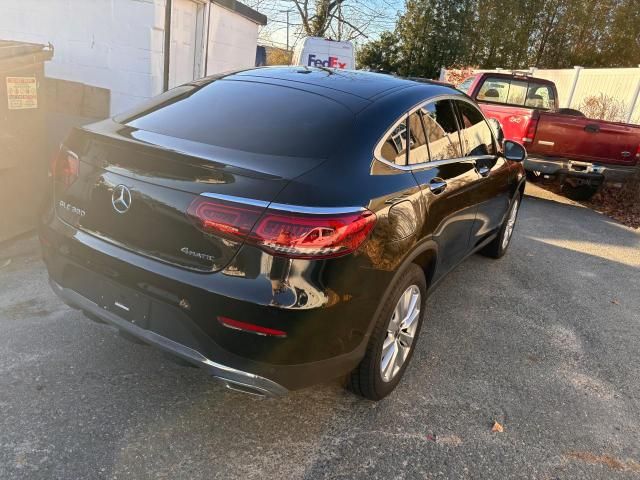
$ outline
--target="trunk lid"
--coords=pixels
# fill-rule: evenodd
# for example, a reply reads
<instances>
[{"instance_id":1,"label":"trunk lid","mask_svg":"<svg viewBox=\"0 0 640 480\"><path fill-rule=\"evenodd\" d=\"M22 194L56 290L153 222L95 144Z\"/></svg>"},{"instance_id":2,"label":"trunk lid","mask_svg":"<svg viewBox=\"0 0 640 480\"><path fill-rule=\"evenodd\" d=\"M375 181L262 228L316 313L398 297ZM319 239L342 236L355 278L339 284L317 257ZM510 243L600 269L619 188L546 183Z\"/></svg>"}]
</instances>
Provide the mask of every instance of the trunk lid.
<instances>
[{"instance_id":1,"label":"trunk lid","mask_svg":"<svg viewBox=\"0 0 640 480\"><path fill-rule=\"evenodd\" d=\"M59 218L75 227L115 244L149 257L192 270L214 272L223 269L230 261L243 243L201 232L187 215L188 208L201 194L210 193L270 202L291 179L318 165L322 160L265 155L231 150L127 127L109 120L74 132L64 146L78 157L77 177L68 187L56 181L54 190L56 211Z\"/></svg>"}]
</instances>

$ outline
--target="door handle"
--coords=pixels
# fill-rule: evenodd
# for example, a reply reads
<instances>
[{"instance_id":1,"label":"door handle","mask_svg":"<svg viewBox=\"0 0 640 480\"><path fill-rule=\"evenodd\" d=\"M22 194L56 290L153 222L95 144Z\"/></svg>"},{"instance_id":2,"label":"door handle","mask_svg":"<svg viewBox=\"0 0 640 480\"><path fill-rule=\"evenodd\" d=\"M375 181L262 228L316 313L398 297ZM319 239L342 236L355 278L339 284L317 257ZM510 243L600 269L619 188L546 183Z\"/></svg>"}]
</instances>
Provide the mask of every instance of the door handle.
<instances>
[{"instance_id":1,"label":"door handle","mask_svg":"<svg viewBox=\"0 0 640 480\"><path fill-rule=\"evenodd\" d=\"M447 185L447 182L443 180L443 179L439 177L435 177L430 181L429 186L430 191L434 193L434 194L438 194L442 192L446 189Z\"/></svg>"},{"instance_id":2,"label":"door handle","mask_svg":"<svg viewBox=\"0 0 640 480\"><path fill-rule=\"evenodd\" d=\"M596 124L588 124L584 127L584 131L591 133L596 133L600 131L600 125Z\"/></svg>"},{"instance_id":3,"label":"door handle","mask_svg":"<svg viewBox=\"0 0 640 480\"><path fill-rule=\"evenodd\" d=\"M483 166L485 165L476 168L479 174L483 177L487 177L489 174L491 170L488 166Z\"/></svg>"}]
</instances>

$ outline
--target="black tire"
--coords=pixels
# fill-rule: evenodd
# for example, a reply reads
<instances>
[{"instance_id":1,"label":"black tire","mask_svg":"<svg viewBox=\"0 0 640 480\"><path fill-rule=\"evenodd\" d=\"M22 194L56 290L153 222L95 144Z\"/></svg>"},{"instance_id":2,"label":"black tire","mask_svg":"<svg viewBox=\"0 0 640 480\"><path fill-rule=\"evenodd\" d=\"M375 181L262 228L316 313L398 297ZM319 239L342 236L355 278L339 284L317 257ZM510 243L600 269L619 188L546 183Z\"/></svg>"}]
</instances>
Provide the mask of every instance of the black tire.
<instances>
[{"instance_id":1,"label":"black tire","mask_svg":"<svg viewBox=\"0 0 640 480\"><path fill-rule=\"evenodd\" d=\"M574 187L566 183L562 184L562 191L567 198L578 201L582 201L589 200L598 190L598 188L587 185L582 185Z\"/></svg>"},{"instance_id":2,"label":"black tire","mask_svg":"<svg viewBox=\"0 0 640 480\"><path fill-rule=\"evenodd\" d=\"M511 242L513 231L521 202L522 195L519 192L512 201L507 214L496 238L480 250L480 254L491 258L498 259L504 256ZM516 209L514 223L509 234L507 229L512 210L515 206ZM508 241L504 244L505 235L509 235Z\"/></svg>"},{"instance_id":3,"label":"black tire","mask_svg":"<svg viewBox=\"0 0 640 480\"><path fill-rule=\"evenodd\" d=\"M394 282L380 305L376 318L374 319L375 325L364 357L358 366L351 372L348 383L348 388L356 394L370 400L378 401L390 394L396 388L413 356L425 314L426 293L427 289L424 273L417 265L411 264L406 269ZM407 355L400 368L389 381L383 380L381 367L383 344L387 337L394 310L401 296L412 286L416 286L420 292L420 312L416 320L417 324L414 336Z\"/></svg>"}]
</instances>

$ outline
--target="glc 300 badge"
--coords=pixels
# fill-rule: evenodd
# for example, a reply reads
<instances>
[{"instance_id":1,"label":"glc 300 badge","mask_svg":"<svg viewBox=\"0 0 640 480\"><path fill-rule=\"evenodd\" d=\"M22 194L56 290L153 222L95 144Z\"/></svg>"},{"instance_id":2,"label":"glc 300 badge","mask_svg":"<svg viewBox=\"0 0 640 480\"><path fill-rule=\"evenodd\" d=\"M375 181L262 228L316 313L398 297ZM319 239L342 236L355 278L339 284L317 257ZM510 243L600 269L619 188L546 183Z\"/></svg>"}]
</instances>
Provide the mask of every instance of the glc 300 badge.
<instances>
[{"instance_id":1,"label":"glc 300 badge","mask_svg":"<svg viewBox=\"0 0 640 480\"><path fill-rule=\"evenodd\" d=\"M79 216L83 217L87 214L84 210L62 200L60 200L59 203L59 207L69 212Z\"/></svg>"},{"instance_id":2,"label":"glc 300 badge","mask_svg":"<svg viewBox=\"0 0 640 480\"><path fill-rule=\"evenodd\" d=\"M116 212L121 214L125 213L131 208L132 198L130 190L124 185L118 185L113 189L112 196L112 205Z\"/></svg>"}]
</instances>

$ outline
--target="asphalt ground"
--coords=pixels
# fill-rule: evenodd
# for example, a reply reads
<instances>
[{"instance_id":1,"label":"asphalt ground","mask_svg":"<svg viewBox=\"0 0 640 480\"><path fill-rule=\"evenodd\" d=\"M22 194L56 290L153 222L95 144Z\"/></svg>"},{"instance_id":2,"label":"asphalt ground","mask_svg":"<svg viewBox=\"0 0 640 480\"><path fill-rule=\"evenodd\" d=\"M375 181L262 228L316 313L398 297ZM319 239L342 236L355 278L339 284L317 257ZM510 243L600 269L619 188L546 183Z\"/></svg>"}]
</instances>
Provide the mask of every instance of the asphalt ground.
<instances>
[{"instance_id":1,"label":"asphalt ground","mask_svg":"<svg viewBox=\"0 0 640 480\"><path fill-rule=\"evenodd\" d=\"M168 478L172 479L533 478L539 479L592 478L640 478L640 234L601 215L529 186L509 253L499 262L475 255L452 272L428 301L428 318L412 362L398 390L377 404L356 398L335 382L293 393L282 399L259 399L226 390L200 370L176 365L159 351L123 340L111 327L94 323L60 302L50 290L35 238L23 238L0 247L0 479ZM505 428L502 433L490 431L495 420Z\"/></svg>"}]
</instances>

